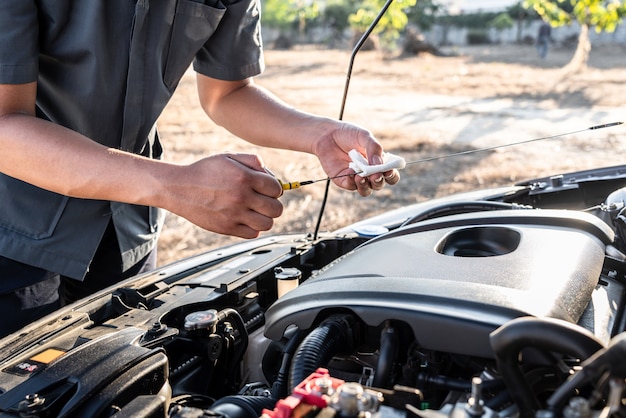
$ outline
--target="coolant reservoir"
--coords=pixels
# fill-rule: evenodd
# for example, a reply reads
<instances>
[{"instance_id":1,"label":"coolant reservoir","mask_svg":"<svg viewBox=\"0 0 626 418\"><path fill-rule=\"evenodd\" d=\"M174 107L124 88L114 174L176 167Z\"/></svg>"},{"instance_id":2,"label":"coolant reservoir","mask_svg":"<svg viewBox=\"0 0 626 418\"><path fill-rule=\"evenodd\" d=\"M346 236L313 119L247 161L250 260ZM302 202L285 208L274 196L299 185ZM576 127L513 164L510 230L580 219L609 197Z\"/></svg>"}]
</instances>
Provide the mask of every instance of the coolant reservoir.
<instances>
[{"instance_id":1,"label":"coolant reservoir","mask_svg":"<svg viewBox=\"0 0 626 418\"><path fill-rule=\"evenodd\" d=\"M277 290L277 297L280 298L285 294L290 291L298 287L300 279L302 275L300 270L296 268L290 268L276 267L274 271L276 280Z\"/></svg>"}]
</instances>

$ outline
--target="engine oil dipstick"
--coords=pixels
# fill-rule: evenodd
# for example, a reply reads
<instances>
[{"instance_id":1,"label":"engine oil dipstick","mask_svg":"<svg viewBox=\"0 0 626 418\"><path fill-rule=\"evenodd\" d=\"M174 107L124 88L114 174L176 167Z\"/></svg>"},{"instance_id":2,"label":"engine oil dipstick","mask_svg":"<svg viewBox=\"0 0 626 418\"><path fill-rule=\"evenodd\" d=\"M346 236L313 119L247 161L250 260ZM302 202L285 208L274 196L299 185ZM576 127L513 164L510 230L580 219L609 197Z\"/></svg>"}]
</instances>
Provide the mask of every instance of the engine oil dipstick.
<instances>
[{"instance_id":1,"label":"engine oil dipstick","mask_svg":"<svg viewBox=\"0 0 626 418\"><path fill-rule=\"evenodd\" d=\"M547 136L498 145L453 153L438 156L434 156L407 162L401 157L388 153L385 154L385 161L380 165L368 165L367 161L355 149L349 152L353 162L348 165L355 171L353 173L343 174L335 176L312 180L308 180L297 182L285 182L278 179L282 187L283 191L297 189L303 186L344 177L356 175L360 175L364 177L369 175L394 169L403 169L408 165L424 163L439 160L481 152L546 140L558 138L590 130L597 130L621 125L625 122L618 121L615 122L597 125L587 128L555 135ZM270 171L266 169L267 172L273 175Z\"/></svg>"}]
</instances>

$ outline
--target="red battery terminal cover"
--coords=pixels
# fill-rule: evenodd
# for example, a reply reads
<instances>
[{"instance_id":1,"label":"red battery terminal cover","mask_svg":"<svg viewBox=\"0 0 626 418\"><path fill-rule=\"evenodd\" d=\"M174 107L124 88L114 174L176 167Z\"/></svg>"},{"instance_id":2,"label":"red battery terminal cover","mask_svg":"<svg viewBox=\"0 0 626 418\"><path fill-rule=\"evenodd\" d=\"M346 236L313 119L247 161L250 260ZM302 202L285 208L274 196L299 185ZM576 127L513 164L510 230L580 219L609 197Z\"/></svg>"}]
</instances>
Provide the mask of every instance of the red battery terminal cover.
<instances>
[{"instance_id":1,"label":"red battery terminal cover","mask_svg":"<svg viewBox=\"0 0 626 418\"><path fill-rule=\"evenodd\" d=\"M327 407L329 399L345 381L331 377L327 369L323 368L318 368L315 372L299 384L294 389L291 395L284 399L278 401L273 410L263 409L262 418L299 418L308 414L314 409L322 409Z\"/></svg>"}]
</instances>

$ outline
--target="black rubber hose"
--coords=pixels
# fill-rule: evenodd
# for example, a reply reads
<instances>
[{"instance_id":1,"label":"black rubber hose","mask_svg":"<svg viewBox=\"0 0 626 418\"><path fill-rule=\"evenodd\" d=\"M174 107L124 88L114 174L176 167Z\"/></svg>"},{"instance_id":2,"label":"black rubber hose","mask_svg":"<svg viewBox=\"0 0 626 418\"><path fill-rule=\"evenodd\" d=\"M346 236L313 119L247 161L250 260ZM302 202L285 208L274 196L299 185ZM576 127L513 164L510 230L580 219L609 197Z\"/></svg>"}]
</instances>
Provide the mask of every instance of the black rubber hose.
<instances>
[{"instance_id":1,"label":"black rubber hose","mask_svg":"<svg viewBox=\"0 0 626 418\"><path fill-rule=\"evenodd\" d=\"M288 390L288 379L290 367L294 353L298 347L304 336L304 332L298 329L285 345L282 351L281 365L276 378L272 386L272 398L277 399L281 399L289 395Z\"/></svg>"},{"instance_id":2,"label":"black rubber hose","mask_svg":"<svg viewBox=\"0 0 626 418\"><path fill-rule=\"evenodd\" d=\"M351 317L347 315L337 315L327 319L307 335L299 346L292 363L289 378L289 387L291 391L301 382L320 367L326 367L333 356L352 352L354 347L352 327L353 321Z\"/></svg>"},{"instance_id":3,"label":"black rubber hose","mask_svg":"<svg viewBox=\"0 0 626 418\"><path fill-rule=\"evenodd\" d=\"M566 401L566 397L574 393L576 388L588 382L596 382L601 379L601 375L608 372L612 378L618 378L622 379L626 378L626 365L624 361L626 357L626 333L622 333L611 339L607 348L600 350L583 362L579 371L575 374L569 377L565 384L558 388L547 401L548 407L554 410L561 408Z\"/></svg>"},{"instance_id":4,"label":"black rubber hose","mask_svg":"<svg viewBox=\"0 0 626 418\"><path fill-rule=\"evenodd\" d=\"M249 338L245 323L239 312L231 308L222 309L218 314L218 320L221 322L229 318L235 323L235 327L239 332L239 336L240 340L239 344L236 344L236 349L229 361L228 369L229 371L229 382L233 383L236 379L237 372L239 369L238 367L244 356L249 343Z\"/></svg>"},{"instance_id":5,"label":"black rubber hose","mask_svg":"<svg viewBox=\"0 0 626 418\"><path fill-rule=\"evenodd\" d=\"M532 391L518 363L519 356L523 348L535 348L564 354L573 355L581 359L586 359L602 348L602 343L590 332L574 324L560 320L547 318L524 317L512 320L503 325L490 334L490 341L498 367L508 389L519 410L520 418L531 418L540 407L539 402Z\"/></svg>"},{"instance_id":6,"label":"black rubber hose","mask_svg":"<svg viewBox=\"0 0 626 418\"><path fill-rule=\"evenodd\" d=\"M391 386L391 381L393 366L398 350L399 338L396 330L392 324L388 321L383 329L381 333L380 340L379 356L377 364L375 376L372 385L378 388L387 388Z\"/></svg>"},{"instance_id":7,"label":"black rubber hose","mask_svg":"<svg viewBox=\"0 0 626 418\"><path fill-rule=\"evenodd\" d=\"M215 402L210 408L211 412L218 414L213 416L220 416L230 418L257 418L261 416L264 408L267 409L273 410L277 401L268 397L260 396L249 396L237 395L235 396L227 396Z\"/></svg>"}]
</instances>

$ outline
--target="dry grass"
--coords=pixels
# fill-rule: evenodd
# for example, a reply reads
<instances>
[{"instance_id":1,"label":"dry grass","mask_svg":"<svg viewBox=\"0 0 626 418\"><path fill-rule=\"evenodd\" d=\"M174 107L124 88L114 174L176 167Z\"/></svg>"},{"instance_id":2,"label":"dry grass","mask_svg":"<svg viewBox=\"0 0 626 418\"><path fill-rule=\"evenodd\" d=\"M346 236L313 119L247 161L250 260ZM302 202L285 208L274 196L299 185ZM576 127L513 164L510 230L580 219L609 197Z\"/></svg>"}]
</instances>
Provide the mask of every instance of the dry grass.
<instances>
[{"instance_id":1,"label":"dry grass","mask_svg":"<svg viewBox=\"0 0 626 418\"><path fill-rule=\"evenodd\" d=\"M551 50L547 61L538 60L531 47L509 45L466 49L451 57L422 56L400 59L385 58L376 52L365 52L357 56L344 119L364 125L374 132L388 150L403 156L407 161L568 132L610 120L599 120L605 115L624 114L626 47L594 48L589 71L565 79L559 69L571 56L572 50ZM367 199L332 187L321 229L331 230L392 208L455 192L512 183L529 178L598 166L621 164L626 145L626 129L619 127L594 136L583 134L408 166L402 173L402 182ZM259 149L235 138L207 120L197 105L193 75L190 71L182 81L176 94L159 122L169 161L190 162L205 155L229 151L258 153L277 175L291 181L324 177L315 157L276 150ZM291 104L304 110L335 117L339 112L349 51L303 49L291 51L267 51L268 70L257 81ZM239 240L204 231L170 214L159 247L159 263L163 264ZM285 194L281 199L286 210L270 233L293 231L313 231L324 190L323 182Z\"/></svg>"}]
</instances>

